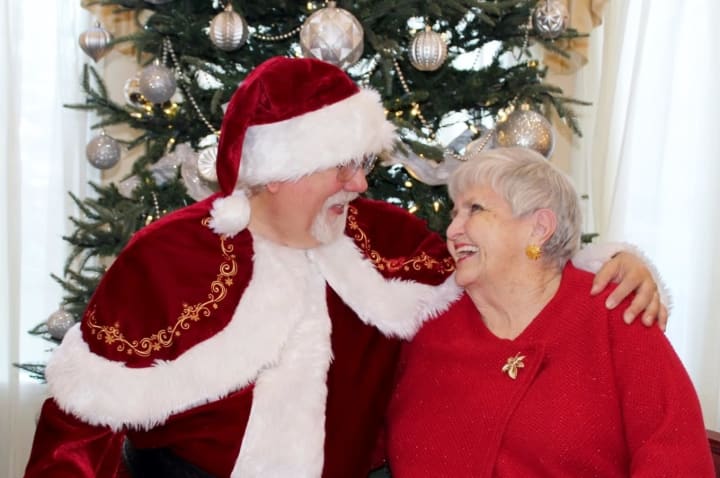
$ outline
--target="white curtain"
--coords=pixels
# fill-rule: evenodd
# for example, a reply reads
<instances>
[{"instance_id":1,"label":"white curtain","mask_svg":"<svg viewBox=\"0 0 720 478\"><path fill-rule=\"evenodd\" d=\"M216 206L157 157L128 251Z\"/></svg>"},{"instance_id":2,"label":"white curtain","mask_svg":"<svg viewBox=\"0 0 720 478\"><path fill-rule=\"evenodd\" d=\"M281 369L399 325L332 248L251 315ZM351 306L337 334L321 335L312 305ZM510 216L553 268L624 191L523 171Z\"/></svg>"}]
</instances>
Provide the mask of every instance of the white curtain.
<instances>
[{"instance_id":1,"label":"white curtain","mask_svg":"<svg viewBox=\"0 0 720 478\"><path fill-rule=\"evenodd\" d=\"M85 56L77 45L78 35L90 25L89 15L80 6L79 1L23 2L13 0L0 0L0 89L5 95L0 105L0 225L6 238L0 244L0 412L0 476L20 477L26 464L39 407L45 393L45 386L12 366L15 362L46 362L49 343L26 333L59 307L62 290L48 275L52 272L60 275L69 250L60 237L72 231L66 217L76 214L67 192L72 191L83 198L90 175L83 158L87 135L87 113L62 108L63 103L81 103L84 97L80 90L80 76Z\"/></svg>"},{"instance_id":2,"label":"white curtain","mask_svg":"<svg viewBox=\"0 0 720 478\"><path fill-rule=\"evenodd\" d=\"M720 110L720 3L716 0L690 0L682 1L635 0L609 2L603 26L592 33L591 63L581 72L577 95L595 102L590 114L586 112L583 127L586 136L579 142L573 162L573 173L581 189L590 196L594 212L587 226L608 240L623 240L637 244L656 263L672 294L674 304L667 334L690 374L700 397L707 428L720 429L720 234L720 132L718 118Z\"/></svg>"}]
</instances>

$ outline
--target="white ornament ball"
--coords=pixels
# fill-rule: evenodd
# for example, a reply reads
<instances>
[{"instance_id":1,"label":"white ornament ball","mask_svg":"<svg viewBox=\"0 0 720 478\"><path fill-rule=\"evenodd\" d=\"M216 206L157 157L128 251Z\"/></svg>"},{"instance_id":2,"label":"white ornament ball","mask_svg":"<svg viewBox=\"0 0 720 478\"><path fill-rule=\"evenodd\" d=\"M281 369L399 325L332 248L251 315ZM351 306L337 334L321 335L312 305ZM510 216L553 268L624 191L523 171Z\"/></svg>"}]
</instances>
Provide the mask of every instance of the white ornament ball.
<instances>
[{"instance_id":1,"label":"white ornament ball","mask_svg":"<svg viewBox=\"0 0 720 478\"><path fill-rule=\"evenodd\" d=\"M153 103L163 103L169 100L175 92L177 86L175 77L172 71L166 67L159 64L151 64L143 69L140 74L139 81L139 91L147 100Z\"/></svg>"},{"instance_id":2,"label":"white ornament ball","mask_svg":"<svg viewBox=\"0 0 720 478\"><path fill-rule=\"evenodd\" d=\"M211 21L208 34L212 43L218 48L224 51L232 51L242 46L247 40L249 31L246 20L232 9L232 4L228 3L224 11L215 16Z\"/></svg>"},{"instance_id":3,"label":"white ornament ball","mask_svg":"<svg viewBox=\"0 0 720 478\"><path fill-rule=\"evenodd\" d=\"M432 31L431 27L426 27L426 29L416 34L410 44L408 53L411 64L417 69L421 71L434 71L441 67L447 58L448 49L447 44L443 38L439 33Z\"/></svg>"},{"instance_id":4,"label":"white ornament ball","mask_svg":"<svg viewBox=\"0 0 720 478\"><path fill-rule=\"evenodd\" d=\"M92 139L86 146L86 156L88 161L95 167L99 169L108 169L117 164L121 157L121 149L119 143L114 139L104 134L102 134Z\"/></svg>"},{"instance_id":5,"label":"white ornament ball","mask_svg":"<svg viewBox=\"0 0 720 478\"><path fill-rule=\"evenodd\" d=\"M75 323L73 315L61 308L60 309L52 313L48 318L46 322L47 331L55 340L62 340L67 332Z\"/></svg>"},{"instance_id":6,"label":"white ornament ball","mask_svg":"<svg viewBox=\"0 0 720 478\"><path fill-rule=\"evenodd\" d=\"M319 10L308 17L302 26L300 32L300 46L305 57L313 57L333 64L344 69L356 63L362 55L364 36L362 25L351 13L343 9L335 7L335 2L329 1L327 7Z\"/></svg>"},{"instance_id":7,"label":"white ornament ball","mask_svg":"<svg viewBox=\"0 0 720 478\"><path fill-rule=\"evenodd\" d=\"M496 133L495 140L498 147L510 147L517 146L532 149L538 152L547 158L551 156L554 149L555 141L553 128L549 121L541 114L528 109L521 108L515 110L503 121L499 121L496 125Z\"/></svg>"},{"instance_id":8,"label":"white ornament ball","mask_svg":"<svg viewBox=\"0 0 720 478\"><path fill-rule=\"evenodd\" d=\"M78 42L81 49L96 62L112 49L109 45L113 38L112 34L103 28L99 24L83 32L79 37Z\"/></svg>"},{"instance_id":9,"label":"white ornament ball","mask_svg":"<svg viewBox=\"0 0 720 478\"><path fill-rule=\"evenodd\" d=\"M569 19L568 10L564 3L558 0L541 0L537 5L533 13L533 26L538 35L543 38L552 39L557 37L567 30Z\"/></svg>"}]
</instances>

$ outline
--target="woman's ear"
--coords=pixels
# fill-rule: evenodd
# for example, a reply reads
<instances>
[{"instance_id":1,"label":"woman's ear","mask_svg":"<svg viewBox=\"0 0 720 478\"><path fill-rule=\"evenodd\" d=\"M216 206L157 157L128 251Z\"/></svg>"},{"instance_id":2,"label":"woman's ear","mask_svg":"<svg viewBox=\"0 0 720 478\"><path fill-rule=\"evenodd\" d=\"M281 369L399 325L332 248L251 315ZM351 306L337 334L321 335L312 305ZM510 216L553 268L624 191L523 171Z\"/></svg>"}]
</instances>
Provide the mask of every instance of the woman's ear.
<instances>
[{"instance_id":1,"label":"woman's ear","mask_svg":"<svg viewBox=\"0 0 720 478\"><path fill-rule=\"evenodd\" d=\"M557 218L554 212L547 208L543 208L536 210L533 214L533 228L532 232L533 238L539 245L543 244L553 235L557 228Z\"/></svg>"}]
</instances>

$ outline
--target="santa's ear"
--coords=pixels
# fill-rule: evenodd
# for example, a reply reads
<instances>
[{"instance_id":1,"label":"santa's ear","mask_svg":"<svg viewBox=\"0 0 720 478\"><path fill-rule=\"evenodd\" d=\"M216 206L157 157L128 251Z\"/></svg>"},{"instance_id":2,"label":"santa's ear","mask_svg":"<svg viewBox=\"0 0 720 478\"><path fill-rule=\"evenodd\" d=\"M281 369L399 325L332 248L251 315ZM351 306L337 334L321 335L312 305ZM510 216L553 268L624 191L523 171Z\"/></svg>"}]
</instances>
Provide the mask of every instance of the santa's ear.
<instances>
[{"instance_id":1,"label":"santa's ear","mask_svg":"<svg viewBox=\"0 0 720 478\"><path fill-rule=\"evenodd\" d=\"M264 187L268 192L272 193L276 193L280 188L281 182L277 181L272 181L267 183Z\"/></svg>"},{"instance_id":2,"label":"santa's ear","mask_svg":"<svg viewBox=\"0 0 720 478\"><path fill-rule=\"evenodd\" d=\"M533 223L532 236L536 243L543 244L553 235L557 227L557 218L555 214L551 209L545 208L541 208L533 212L532 217Z\"/></svg>"}]
</instances>

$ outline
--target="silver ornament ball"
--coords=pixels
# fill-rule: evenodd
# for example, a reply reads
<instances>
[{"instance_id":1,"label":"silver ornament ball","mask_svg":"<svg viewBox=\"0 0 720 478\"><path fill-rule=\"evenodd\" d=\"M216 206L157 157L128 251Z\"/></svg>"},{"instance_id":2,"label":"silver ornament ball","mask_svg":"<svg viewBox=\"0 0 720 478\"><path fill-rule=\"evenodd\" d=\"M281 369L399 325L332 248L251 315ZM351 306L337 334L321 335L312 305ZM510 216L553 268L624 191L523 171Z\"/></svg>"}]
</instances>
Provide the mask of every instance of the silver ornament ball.
<instances>
[{"instance_id":1,"label":"silver ornament ball","mask_svg":"<svg viewBox=\"0 0 720 478\"><path fill-rule=\"evenodd\" d=\"M547 158L551 156L554 149L555 141L553 128L549 121L541 114L528 109L521 108L515 110L503 121L499 121L496 126L496 133L495 140L498 147L510 147L517 146L532 149L538 152Z\"/></svg>"},{"instance_id":2,"label":"silver ornament ball","mask_svg":"<svg viewBox=\"0 0 720 478\"><path fill-rule=\"evenodd\" d=\"M211 21L208 34L212 43L218 48L224 51L232 51L242 46L247 40L249 31L247 23L244 18L233 10L232 6L229 2L224 11L215 16Z\"/></svg>"},{"instance_id":3,"label":"silver ornament ball","mask_svg":"<svg viewBox=\"0 0 720 478\"><path fill-rule=\"evenodd\" d=\"M172 71L166 67L159 64L150 64L141 71L139 79L139 91L147 100L153 103L163 103L169 100L175 92L177 86L175 77Z\"/></svg>"},{"instance_id":4,"label":"silver ornament ball","mask_svg":"<svg viewBox=\"0 0 720 478\"><path fill-rule=\"evenodd\" d=\"M421 71L434 71L441 67L447 58L448 48L446 43L441 34L433 31L429 26L423 31L417 33L411 42L408 53L411 64L417 69Z\"/></svg>"},{"instance_id":5,"label":"silver ornament ball","mask_svg":"<svg viewBox=\"0 0 720 478\"><path fill-rule=\"evenodd\" d=\"M538 35L543 38L549 39L553 39L565 32L568 26L569 18L568 10L564 3L558 0L541 0L537 5L533 13L533 26Z\"/></svg>"},{"instance_id":6,"label":"silver ornament ball","mask_svg":"<svg viewBox=\"0 0 720 478\"><path fill-rule=\"evenodd\" d=\"M333 64L344 69L356 63L362 55L364 34L362 26L358 20L349 12L335 6L335 2L329 1L326 8L320 9L308 17L302 26L300 32L300 45L304 56L316 58Z\"/></svg>"},{"instance_id":7,"label":"silver ornament ball","mask_svg":"<svg viewBox=\"0 0 720 478\"><path fill-rule=\"evenodd\" d=\"M112 34L105 30L99 24L83 32L79 37L78 42L81 49L96 62L112 49L109 45L113 38Z\"/></svg>"},{"instance_id":8,"label":"silver ornament ball","mask_svg":"<svg viewBox=\"0 0 720 478\"><path fill-rule=\"evenodd\" d=\"M108 169L117 164L121 156L121 149L119 143L114 139L104 134L102 134L92 139L86 146L86 156L88 161L95 167L99 169Z\"/></svg>"},{"instance_id":9,"label":"silver ornament ball","mask_svg":"<svg viewBox=\"0 0 720 478\"><path fill-rule=\"evenodd\" d=\"M62 340L67 332L75 323L75 319L73 315L61 308L60 309L52 313L48 318L46 322L47 331L55 340Z\"/></svg>"}]
</instances>

